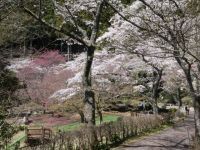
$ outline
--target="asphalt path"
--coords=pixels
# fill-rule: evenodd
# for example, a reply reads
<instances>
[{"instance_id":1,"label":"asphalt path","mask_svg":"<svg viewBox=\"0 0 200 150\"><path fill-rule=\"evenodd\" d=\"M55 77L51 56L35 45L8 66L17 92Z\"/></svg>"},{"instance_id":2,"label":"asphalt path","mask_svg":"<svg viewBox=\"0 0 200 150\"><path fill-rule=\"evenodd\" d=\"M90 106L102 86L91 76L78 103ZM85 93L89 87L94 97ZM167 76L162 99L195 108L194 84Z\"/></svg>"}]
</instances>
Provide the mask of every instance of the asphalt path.
<instances>
[{"instance_id":1,"label":"asphalt path","mask_svg":"<svg viewBox=\"0 0 200 150\"><path fill-rule=\"evenodd\" d=\"M190 145L191 139L194 134L194 119L193 114L191 114L185 118L184 121L182 121L176 124L175 125L174 127L165 129L166 130L161 131L158 133L156 133L138 140L129 141L128 143L123 144L116 148L113 149L116 150L188 150Z\"/></svg>"}]
</instances>

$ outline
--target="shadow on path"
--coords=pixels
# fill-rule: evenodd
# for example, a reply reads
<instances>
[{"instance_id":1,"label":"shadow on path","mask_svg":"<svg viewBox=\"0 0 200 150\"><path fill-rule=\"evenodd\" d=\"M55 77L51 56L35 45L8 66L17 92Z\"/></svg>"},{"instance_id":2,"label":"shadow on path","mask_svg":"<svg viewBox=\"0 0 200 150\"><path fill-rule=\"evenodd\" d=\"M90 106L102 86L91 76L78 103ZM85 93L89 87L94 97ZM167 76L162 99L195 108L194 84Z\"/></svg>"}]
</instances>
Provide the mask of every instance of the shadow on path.
<instances>
[{"instance_id":1,"label":"shadow on path","mask_svg":"<svg viewBox=\"0 0 200 150\"><path fill-rule=\"evenodd\" d=\"M183 122L179 123L177 123L174 127L166 129L156 134L154 134L150 136L148 136L140 140L134 141L130 141L130 142L126 144L122 144L121 146L114 149L115 150L159 150L188 150L189 148L191 137L193 134L194 136L194 123L193 114L190 114Z\"/></svg>"}]
</instances>

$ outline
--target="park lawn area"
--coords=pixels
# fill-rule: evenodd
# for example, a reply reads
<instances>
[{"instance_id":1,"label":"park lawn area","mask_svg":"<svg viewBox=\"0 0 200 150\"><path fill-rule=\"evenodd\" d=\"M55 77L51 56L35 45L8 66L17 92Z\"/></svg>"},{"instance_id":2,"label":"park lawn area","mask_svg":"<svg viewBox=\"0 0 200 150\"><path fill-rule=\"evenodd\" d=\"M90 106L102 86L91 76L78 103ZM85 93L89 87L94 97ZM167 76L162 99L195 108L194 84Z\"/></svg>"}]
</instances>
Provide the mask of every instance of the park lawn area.
<instances>
[{"instance_id":1,"label":"park lawn area","mask_svg":"<svg viewBox=\"0 0 200 150\"><path fill-rule=\"evenodd\" d=\"M71 123L66 125L59 126L55 126L52 130L56 132L56 131L61 130L63 132L67 131L71 131L77 129L81 126L81 123L79 122L73 122L75 123ZM14 145L19 141L20 143L24 143L25 139L25 132L23 131L21 131L15 135L14 136L10 144L9 145L9 149L14 149ZM103 123L107 122L116 121L117 121L117 120L120 116L118 115L110 114L107 114L103 115ZM96 119L96 125L99 125L100 123L100 119L98 116Z\"/></svg>"},{"instance_id":2,"label":"park lawn area","mask_svg":"<svg viewBox=\"0 0 200 150\"><path fill-rule=\"evenodd\" d=\"M25 132L23 131L18 132L16 135L13 136L13 137L10 144L8 146L9 149L14 149L15 144L18 142L23 143L25 140Z\"/></svg>"},{"instance_id":3,"label":"park lawn area","mask_svg":"<svg viewBox=\"0 0 200 150\"><path fill-rule=\"evenodd\" d=\"M55 131L59 131L59 130L63 132L66 131L71 131L79 128L81 124L80 122L73 122L75 123L71 123L66 125L58 126L56 126L52 129Z\"/></svg>"},{"instance_id":4,"label":"park lawn area","mask_svg":"<svg viewBox=\"0 0 200 150\"><path fill-rule=\"evenodd\" d=\"M58 130L65 131L71 131L77 129L81 126L81 123L79 122L74 122L76 123L66 124L68 125L57 126L53 128L58 131ZM120 117L117 115L104 115L103 118L103 123L107 122L116 121L118 121L116 120ZM100 119L98 116L96 119L96 125L99 125L100 123Z\"/></svg>"},{"instance_id":5,"label":"park lawn area","mask_svg":"<svg viewBox=\"0 0 200 150\"><path fill-rule=\"evenodd\" d=\"M121 116L117 115L115 115L111 114L113 115L110 114L108 115L104 115L103 118L103 123L110 122L114 121L112 122L117 121L117 119ZM96 125L99 125L100 123L100 118L98 118L100 117L96 118Z\"/></svg>"}]
</instances>

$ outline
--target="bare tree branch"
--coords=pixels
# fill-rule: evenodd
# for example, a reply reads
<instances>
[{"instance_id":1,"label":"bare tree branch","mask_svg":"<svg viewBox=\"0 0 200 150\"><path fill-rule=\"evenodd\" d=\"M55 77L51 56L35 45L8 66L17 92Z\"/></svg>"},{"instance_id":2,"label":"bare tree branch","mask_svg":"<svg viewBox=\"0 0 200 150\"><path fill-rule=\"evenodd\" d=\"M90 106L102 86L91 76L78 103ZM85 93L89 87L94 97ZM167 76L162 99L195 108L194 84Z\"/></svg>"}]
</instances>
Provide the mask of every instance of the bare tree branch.
<instances>
[{"instance_id":1,"label":"bare tree branch","mask_svg":"<svg viewBox=\"0 0 200 150\"><path fill-rule=\"evenodd\" d=\"M64 34L70 37L71 37L71 38L76 40L84 45L86 44L85 41L84 41L79 37L77 37L77 35L64 31L61 27L61 29L54 26L50 24L43 19L38 16L29 9L24 6L23 5L23 10L35 19L39 21L43 24L51 29Z\"/></svg>"},{"instance_id":2,"label":"bare tree branch","mask_svg":"<svg viewBox=\"0 0 200 150\"><path fill-rule=\"evenodd\" d=\"M97 36L99 29L99 24L102 10L104 2L105 1L101 1L101 3L100 1L97 7L95 19L93 25L94 23L92 30L92 32L90 38L90 45L94 45L96 41Z\"/></svg>"}]
</instances>

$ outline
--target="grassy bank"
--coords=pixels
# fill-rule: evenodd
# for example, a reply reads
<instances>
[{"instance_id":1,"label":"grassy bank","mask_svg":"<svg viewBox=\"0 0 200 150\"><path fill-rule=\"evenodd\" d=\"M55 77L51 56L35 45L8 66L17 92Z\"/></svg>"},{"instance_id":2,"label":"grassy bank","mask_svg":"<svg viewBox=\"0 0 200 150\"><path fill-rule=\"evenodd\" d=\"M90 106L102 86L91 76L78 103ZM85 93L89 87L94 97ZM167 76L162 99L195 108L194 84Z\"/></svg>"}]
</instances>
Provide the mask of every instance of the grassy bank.
<instances>
[{"instance_id":1,"label":"grassy bank","mask_svg":"<svg viewBox=\"0 0 200 150\"><path fill-rule=\"evenodd\" d=\"M61 126L56 126L55 128L57 131L60 130L64 132L65 131L71 131L77 129L81 126L81 123L80 122L77 122L73 123ZM114 121L118 121L116 120L120 117L116 115L104 115L103 118L103 122L102 123ZM96 119L96 125L99 125L100 123L100 119L98 116Z\"/></svg>"}]
</instances>

